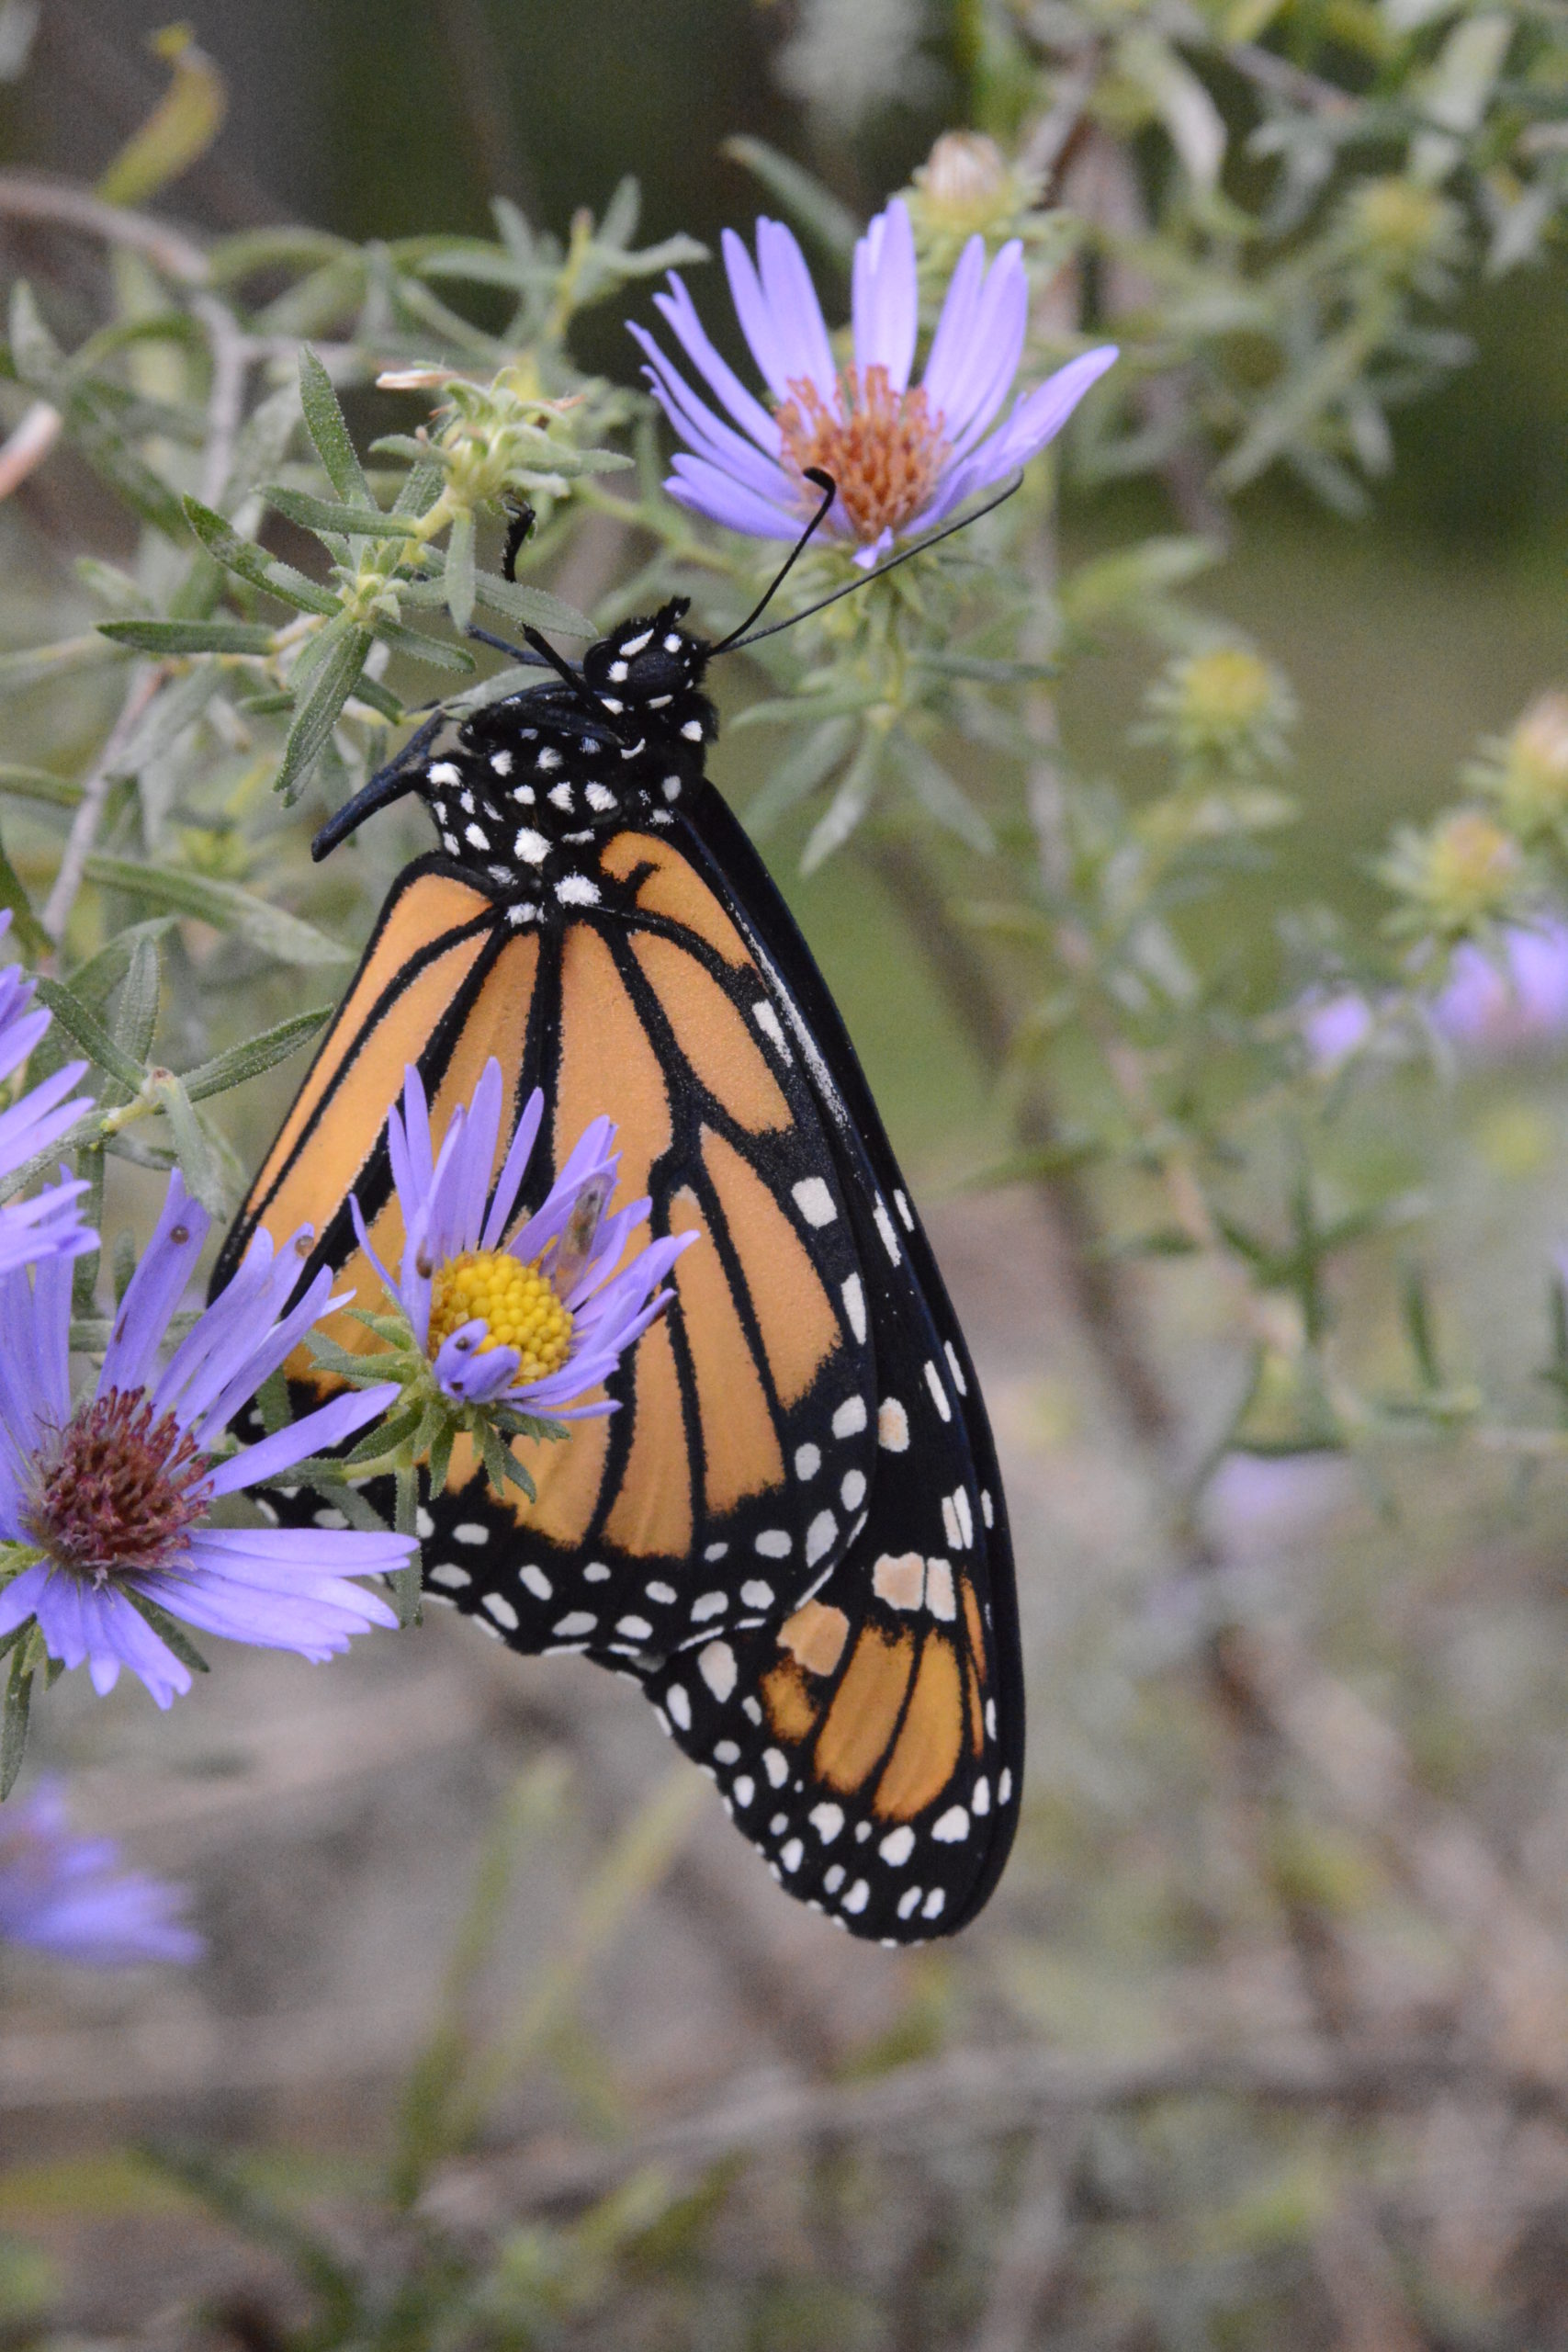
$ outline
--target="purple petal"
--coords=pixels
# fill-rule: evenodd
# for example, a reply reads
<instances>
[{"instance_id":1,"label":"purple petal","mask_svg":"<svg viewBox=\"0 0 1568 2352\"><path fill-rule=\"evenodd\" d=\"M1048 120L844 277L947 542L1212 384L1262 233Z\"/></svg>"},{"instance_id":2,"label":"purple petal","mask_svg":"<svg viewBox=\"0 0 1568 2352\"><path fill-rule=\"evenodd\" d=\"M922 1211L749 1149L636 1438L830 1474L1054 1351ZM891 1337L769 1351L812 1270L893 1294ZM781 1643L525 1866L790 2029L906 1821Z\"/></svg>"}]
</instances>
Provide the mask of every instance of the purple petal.
<instances>
[{"instance_id":1,"label":"purple petal","mask_svg":"<svg viewBox=\"0 0 1568 2352\"><path fill-rule=\"evenodd\" d=\"M769 456L776 452L779 441L777 424L735 374L706 335L687 289L677 273L670 274L669 291L655 295L655 305L675 334L686 355L745 434ZM647 339L639 334L638 339L648 347Z\"/></svg>"},{"instance_id":2,"label":"purple petal","mask_svg":"<svg viewBox=\"0 0 1568 2352\"><path fill-rule=\"evenodd\" d=\"M650 366L645 372L668 417L696 455L765 499L794 497L799 503L794 482L773 454L765 455L717 418L699 401L643 330L633 326L629 330L645 349ZM775 429L773 439L775 450L781 438Z\"/></svg>"},{"instance_id":3,"label":"purple petal","mask_svg":"<svg viewBox=\"0 0 1568 2352\"><path fill-rule=\"evenodd\" d=\"M709 462L679 451L671 459L672 470L663 486L671 498L729 529L769 539L795 540L801 527L799 513L788 513L742 488Z\"/></svg>"},{"instance_id":4,"label":"purple petal","mask_svg":"<svg viewBox=\"0 0 1568 2352\"><path fill-rule=\"evenodd\" d=\"M101 1396L114 1387L129 1391L143 1385L147 1370L197 1261L210 1223L207 1212L187 1195L177 1168L172 1174L154 1235L139 1262L118 1315L99 1377L97 1392Z\"/></svg>"},{"instance_id":5,"label":"purple petal","mask_svg":"<svg viewBox=\"0 0 1568 2352\"><path fill-rule=\"evenodd\" d=\"M735 231L726 229L722 233L721 246L735 311L758 367L776 400L782 404L791 398L790 376L803 372L794 365L774 321L749 251Z\"/></svg>"},{"instance_id":6,"label":"purple petal","mask_svg":"<svg viewBox=\"0 0 1568 2352\"><path fill-rule=\"evenodd\" d=\"M308 1456L339 1443L386 1411L400 1393L397 1384L389 1382L361 1390L347 1392L214 1468L209 1479L209 1492L213 1498L276 1479Z\"/></svg>"},{"instance_id":7,"label":"purple petal","mask_svg":"<svg viewBox=\"0 0 1568 2352\"><path fill-rule=\"evenodd\" d=\"M511 1216L543 1117L545 1103L543 1090L536 1088L525 1104L515 1129L494 1193L479 1242L484 1250L497 1250Z\"/></svg>"},{"instance_id":8,"label":"purple petal","mask_svg":"<svg viewBox=\"0 0 1568 2352\"><path fill-rule=\"evenodd\" d=\"M983 275L984 249L978 238L972 240L953 276L922 380L931 405L943 417L943 431L955 458L964 455L996 415L1016 376L1027 331L1028 287L1019 243L1010 243Z\"/></svg>"},{"instance_id":9,"label":"purple petal","mask_svg":"<svg viewBox=\"0 0 1568 2352\"><path fill-rule=\"evenodd\" d=\"M120 1590L112 1584L95 1586L70 1571L44 1566L42 1585L34 1592L31 1611L49 1652L71 1668L86 1662L95 1690L102 1696L114 1687L122 1665L138 1676L161 1709L190 1688L191 1676ZM0 1594L0 1607L12 1602L17 1585ZM16 1585L28 1584L39 1571L28 1570Z\"/></svg>"},{"instance_id":10,"label":"purple petal","mask_svg":"<svg viewBox=\"0 0 1568 2352\"><path fill-rule=\"evenodd\" d=\"M913 233L904 203L896 198L856 243L853 261L852 311L855 361L863 381L869 367L885 367L893 389L901 394L907 388L914 353L918 323L917 268Z\"/></svg>"},{"instance_id":11,"label":"purple petal","mask_svg":"<svg viewBox=\"0 0 1568 2352\"><path fill-rule=\"evenodd\" d=\"M1119 357L1117 346L1100 346L1072 360L1020 401L1009 420L978 454L993 458L987 478L994 481L1032 458L1059 433L1085 394Z\"/></svg>"},{"instance_id":12,"label":"purple petal","mask_svg":"<svg viewBox=\"0 0 1568 2352\"><path fill-rule=\"evenodd\" d=\"M757 223L757 251L762 294L769 307L785 368L785 388L804 378L811 380L823 401L831 402L837 390L837 372L818 299L801 250L792 232L781 223L761 217Z\"/></svg>"}]
</instances>

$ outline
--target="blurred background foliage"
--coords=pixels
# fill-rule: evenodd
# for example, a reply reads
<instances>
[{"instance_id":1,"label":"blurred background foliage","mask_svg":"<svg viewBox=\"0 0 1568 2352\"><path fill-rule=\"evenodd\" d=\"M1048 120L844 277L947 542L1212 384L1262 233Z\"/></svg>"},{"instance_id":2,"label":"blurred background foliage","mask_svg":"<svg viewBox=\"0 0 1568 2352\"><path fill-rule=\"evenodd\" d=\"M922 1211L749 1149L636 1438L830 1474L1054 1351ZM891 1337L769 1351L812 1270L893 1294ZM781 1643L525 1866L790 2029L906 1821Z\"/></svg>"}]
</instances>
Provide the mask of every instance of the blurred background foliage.
<instances>
[{"instance_id":1,"label":"blurred background foliage","mask_svg":"<svg viewBox=\"0 0 1568 2352\"><path fill-rule=\"evenodd\" d=\"M335 1668L309 1757L369 1699L409 1713L396 1791L344 1810L293 1779L284 1685L224 1667L227 1713L152 1752L122 1708L105 1727L67 1700L51 1716L101 1813L196 1855L220 1930L203 1996L130 1994L87 2006L30 1980L5 2046L22 2086L5 2109L0 2341L271 2346L1346 2346L1541 2352L1568 2341L1567 1588L1545 1277L1562 1214L1568 1092L1561 1029L1520 1057L1393 1069L1301 1139L1287 1115L1251 1139L1258 1226L1131 1269L1103 1233L1148 1235L1166 1128L1071 1193L969 1194L1021 1139L1030 1068L998 1075L976 1049L976 930L927 918L990 894L985 865L925 830L915 890L899 812L803 878L814 808L789 812L769 843L961 1277L1020 1521L1034 1713L1032 1805L995 1910L959 1948L894 1960L829 1951L682 1806L688 1780L648 1792L649 1760L604 1697L432 1634L436 1667ZM1093 59L1099 129L1156 220L1195 358L1100 251L1084 274L1092 307L1133 311L1128 374L1169 368L1230 481L1076 435L1062 466L1058 555L1068 577L1137 543L1205 537L1189 605L1276 662L1292 692L1296 822L1169 916L1225 1005L1279 1014L1337 958L1391 986L1374 871L1392 826L1424 827L1482 740L1560 681L1568 550L1568 315L1551 190L1506 267L1526 152L1542 187L1560 171L1567 103L1562 12L979 6L979 0L212 0L183 65L148 48L164 11L132 0L5 0L0 153L11 170L59 172L207 238L301 223L375 250L385 240L491 235L493 194L562 240L630 174L642 190L637 244L749 224L761 195L739 139L812 174L828 229L813 251L841 316L834 221L863 220L956 123L1012 142ZM1387 104L1360 161L1419 195L1420 139L1472 138L1462 236L1429 208L1415 216L1416 332L1385 421L1374 402L1290 445L1295 467L1235 463L1267 381L1246 334L1202 324L1205 261L1236 232L1213 183L1194 198L1214 135L1254 119L1280 70ZM418 824L388 825L349 870L306 874L298 827L272 835L259 761L236 809L278 861L265 877L314 928L279 936L247 914L210 1000L220 1040L321 1003ZM137 535L118 502L62 457L6 502L0 631L8 649L92 626L112 582L83 582L82 554L128 565ZM1172 788L1168 692L1163 745L1138 732L1161 666L1201 640L1155 595L1136 627L1089 628L1053 698L1075 778L1116 775L1136 817ZM1421 1442L1361 1450L1361 1484L1312 1452L1314 1397L1300 1378L1319 1240L1344 1218L1355 1276L1324 1278L1362 1387ZM9 269L70 348L146 298L38 221L7 221ZM10 702L9 763L74 774L114 715L90 671ZM1410 110L1446 44L1506 24L1534 66L1479 121ZM1484 1388L1545 1437L1540 1475L1440 1442ZM179 933L160 1049L185 1069L213 1043ZM182 73L190 162L168 187L132 142ZM618 300L574 326L572 352L614 388L636 382ZM6 843L41 905L59 843L42 819L6 814ZM718 771L744 807L762 789L778 738L729 734ZM261 1078L222 1128L242 1170L293 1073ZM335 2053L329 1992L376 1984L383 2032ZM408 400L344 382L359 447L408 429ZM231 880L223 827L185 824L179 859L204 880ZM561 596L592 607L615 584L591 550L547 572ZM1351 286L1361 247L1318 250L1306 294ZM1093 1097L1088 1056L1067 1044L1053 1074L1070 1110ZM1218 1471L1212 1449L1246 1403L1255 1448ZM1325 897L1342 926L1326 940L1276 920ZM1264 200L1256 153L1235 161L1237 203ZM480 288L466 312L498 332L500 293Z\"/></svg>"}]
</instances>

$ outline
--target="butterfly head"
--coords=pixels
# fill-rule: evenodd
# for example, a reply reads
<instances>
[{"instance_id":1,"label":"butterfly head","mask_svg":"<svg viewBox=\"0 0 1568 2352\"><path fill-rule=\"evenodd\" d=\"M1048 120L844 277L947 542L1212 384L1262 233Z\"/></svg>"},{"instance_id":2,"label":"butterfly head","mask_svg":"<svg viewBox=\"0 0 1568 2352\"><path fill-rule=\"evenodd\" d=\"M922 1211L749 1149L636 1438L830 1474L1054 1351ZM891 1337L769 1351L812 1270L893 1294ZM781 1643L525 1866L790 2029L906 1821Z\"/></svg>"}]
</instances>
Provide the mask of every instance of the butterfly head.
<instances>
[{"instance_id":1,"label":"butterfly head","mask_svg":"<svg viewBox=\"0 0 1568 2352\"><path fill-rule=\"evenodd\" d=\"M583 685L600 707L617 720L628 720L659 735L684 735L690 742L711 741L716 726L711 705L700 688L710 648L681 626L689 608L689 599L673 599L653 615L629 618L588 649L581 664ZM694 722L701 727L700 737L688 732Z\"/></svg>"}]
</instances>

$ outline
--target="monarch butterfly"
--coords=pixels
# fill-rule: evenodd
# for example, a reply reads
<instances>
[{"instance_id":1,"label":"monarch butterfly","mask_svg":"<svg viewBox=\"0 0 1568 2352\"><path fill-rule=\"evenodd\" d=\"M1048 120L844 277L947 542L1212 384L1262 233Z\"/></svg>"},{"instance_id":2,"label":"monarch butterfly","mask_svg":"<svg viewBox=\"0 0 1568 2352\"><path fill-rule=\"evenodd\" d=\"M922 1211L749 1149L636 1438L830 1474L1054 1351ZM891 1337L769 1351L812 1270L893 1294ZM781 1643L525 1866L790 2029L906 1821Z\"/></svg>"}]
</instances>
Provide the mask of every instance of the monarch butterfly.
<instances>
[{"instance_id":1,"label":"monarch butterfly","mask_svg":"<svg viewBox=\"0 0 1568 2352\"><path fill-rule=\"evenodd\" d=\"M309 1221L320 1238L305 1272L334 1262L369 1300L378 1289L349 1225L352 1191L384 1261L401 1240L385 1138L408 1064L422 1074L436 1140L492 1055L509 1090L498 1155L536 1085L547 1098L539 1149L556 1169L590 1116L607 1109L620 1125L624 1194L651 1194L653 1233L701 1232L675 1269L676 1301L606 1385L621 1410L550 1446L517 1441L538 1489L534 1506L498 1498L477 1460L459 1462L420 1515L427 1586L525 1653L576 1652L638 1681L672 1738L715 1779L732 1816L784 1887L856 1934L896 1945L956 1931L989 1898L1015 1831L1021 1763L1022 1689L1010 1547L991 1436L967 1350L839 1012L767 869L704 771L717 719L702 683L716 647L686 631L682 599L592 643L576 671L530 632L557 677L462 717L439 712L316 839L321 856L374 808L412 789L429 808L441 842L395 881L352 984L224 1247L213 1282L228 1279L260 1226L280 1240ZM280 1513L310 1513L321 1498L281 1490ZM359 1326L332 1326L344 1346L373 1344ZM310 1366L295 1365L307 1392L331 1385Z\"/></svg>"}]
</instances>

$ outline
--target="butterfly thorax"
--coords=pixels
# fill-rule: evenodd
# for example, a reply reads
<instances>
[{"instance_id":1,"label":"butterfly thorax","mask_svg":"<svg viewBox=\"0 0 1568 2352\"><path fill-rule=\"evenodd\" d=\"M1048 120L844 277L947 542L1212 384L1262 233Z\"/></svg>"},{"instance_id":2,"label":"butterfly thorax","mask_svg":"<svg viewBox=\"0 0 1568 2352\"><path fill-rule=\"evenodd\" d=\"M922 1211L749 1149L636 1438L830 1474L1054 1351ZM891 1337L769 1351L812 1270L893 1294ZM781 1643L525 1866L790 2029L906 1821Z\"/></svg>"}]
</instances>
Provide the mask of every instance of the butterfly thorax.
<instances>
[{"instance_id":1,"label":"butterfly thorax","mask_svg":"<svg viewBox=\"0 0 1568 2352\"><path fill-rule=\"evenodd\" d=\"M430 808L445 851L505 902L509 919L517 922L546 922L597 901L602 888L598 848L604 836L631 825L668 826L704 786L705 750L717 729L714 707L700 686L708 648L679 628L684 602L624 623L584 655L579 684L553 681L447 720L432 741L418 787Z\"/></svg>"}]
</instances>

